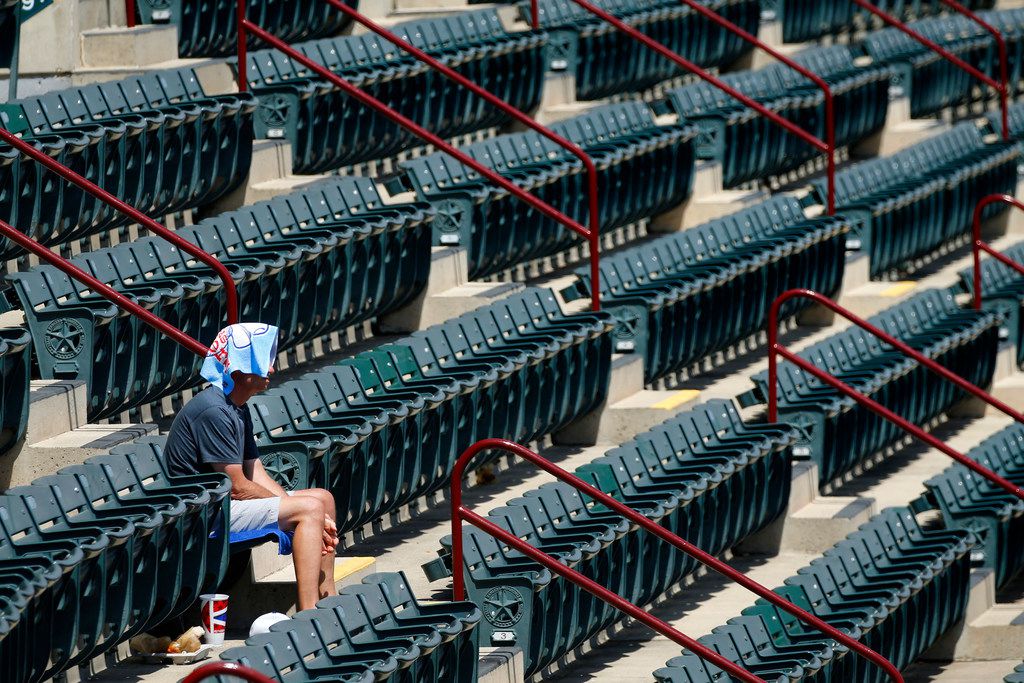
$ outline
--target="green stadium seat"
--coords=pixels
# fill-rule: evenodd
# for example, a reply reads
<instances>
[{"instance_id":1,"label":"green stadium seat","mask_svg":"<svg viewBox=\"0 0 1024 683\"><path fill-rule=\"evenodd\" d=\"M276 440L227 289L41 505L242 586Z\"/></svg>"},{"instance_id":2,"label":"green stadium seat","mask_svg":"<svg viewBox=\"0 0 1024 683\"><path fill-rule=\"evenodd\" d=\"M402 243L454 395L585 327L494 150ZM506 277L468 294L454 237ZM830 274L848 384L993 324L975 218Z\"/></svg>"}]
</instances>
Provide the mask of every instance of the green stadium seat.
<instances>
[{"instance_id":1,"label":"green stadium seat","mask_svg":"<svg viewBox=\"0 0 1024 683\"><path fill-rule=\"evenodd\" d=\"M909 36L893 28L885 28L868 34L862 43L865 53L878 63L891 67L894 72L894 87L909 98L911 115L916 118L932 115L950 107L975 101L975 88L979 85L973 76ZM932 17L909 23L910 27L985 73L998 74L998 68L994 40L984 28L961 15ZM994 96L991 91L982 89L982 101L989 101Z\"/></svg>"},{"instance_id":2,"label":"green stadium seat","mask_svg":"<svg viewBox=\"0 0 1024 683\"><path fill-rule=\"evenodd\" d=\"M222 57L236 55L237 43L236 3L229 0L218 0L199 7L183 0L135 0L137 16L141 24L172 24L177 27L179 57ZM292 42L333 35L339 32L350 23L346 16L321 0L293 0L289 2L274 2L266 0L250 0L247 4L247 18L286 42ZM260 43L254 37L248 42L251 50Z\"/></svg>"},{"instance_id":3,"label":"green stadium seat","mask_svg":"<svg viewBox=\"0 0 1024 683\"><path fill-rule=\"evenodd\" d=\"M791 476L788 451L799 435L789 425L745 425L731 401L716 400L685 412L577 469L575 474L710 553L722 553L784 512ZM646 605L698 568L694 560L658 538L640 531L617 514L587 503L573 487L551 482L487 513L491 521L636 604ZM525 650L527 675L540 670L623 617L615 609L474 528L464 531L466 579L470 599L481 606L484 619L479 636L481 644L514 643ZM450 538L445 537L442 558L424 567L431 579L451 575ZM778 491L778 495L762 496L764 490Z\"/></svg>"},{"instance_id":4,"label":"green stadium seat","mask_svg":"<svg viewBox=\"0 0 1024 683\"><path fill-rule=\"evenodd\" d=\"M647 88L684 73L680 68L612 27L569 0L539 0L538 13L540 27L548 32L551 46L548 62L550 70L575 72L577 100L593 100ZM752 49L749 44L683 5L665 0L645 3L634 0L597 0L595 4L686 58L702 66L728 65ZM752 0L702 0L702 4L749 32L756 34L760 18L760 3ZM526 21L530 20L530 3L519 3L520 15Z\"/></svg>"},{"instance_id":5,"label":"green stadium seat","mask_svg":"<svg viewBox=\"0 0 1024 683\"><path fill-rule=\"evenodd\" d=\"M1004 678L1004 683L1024 683L1024 663L1014 668L1013 672Z\"/></svg>"},{"instance_id":6,"label":"green stadium seat","mask_svg":"<svg viewBox=\"0 0 1024 683\"><path fill-rule=\"evenodd\" d=\"M120 642L177 615L193 604L201 592L215 589L226 571L227 543L208 539L210 529L226 520L230 484L224 476L208 475L179 479L169 478L163 468L159 440L150 439L38 479L30 485L9 489L0 500L0 648L0 662L5 679L29 682L45 680L114 648Z\"/></svg>"},{"instance_id":7,"label":"green stadium seat","mask_svg":"<svg viewBox=\"0 0 1024 683\"><path fill-rule=\"evenodd\" d=\"M320 486L332 491L338 504L338 529L353 530L445 485L458 455L480 438L498 436L527 443L554 432L597 408L606 395L610 374L612 320L605 314L564 314L549 289L531 289L343 361L336 366L280 384L251 400L255 430L264 464L287 489Z\"/></svg>"},{"instance_id":8,"label":"green stadium seat","mask_svg":"<svg viewBox=\"0 0 1024 683\"><path fill-rule=\"evenodd\" d=\"M0 455L10 450L24 438L27 424L29 400L29 382L31 378L32 346L31 334L24 328L0 328L0 409Z\"/></svg>"},{"instance_id":9,"label":"green stadium seat","mask_svg":"<svg viewBox=\"0 0 1024 683\"><path fill-rule=\"evenodd\" d=\"M384 205L371 179L341 178L323 181L295 193L224 214L178 230L178 234L215 256L231 270L239 291L241 319L260 320L281 327L281 351L377 317L407 304L425 287L429 271L431 206L415 202ZM90 387L89 419L112 415L197 384L200 359L73 281L53 267L44 265L9 276L29 321L43 378L84 379ZM166 320L200 341L214 338L225 317L222 283L207 267L158 237L145 237L135 241L78 255L72 262L124 294L134 297ZM109 363L109 359L132 348L131 362Z\"/></svg>"},{"instance_id":10,"label":"green stadium seat","mask_svg":"<svg viewBox=\"0 0 1024 683\"><path fill-rule=\"evenodd\" d=\"M722 162L724 186L730 187L793 170L820 153L814 148L712 85L701 81L670 90L663 105L699 129L698 157ZM837 117L836 141L839 146L851 145L879 130L885 122L891 73L887 67L855 65L853 52L847 45L803 50L792 58L826 80L833 92L836 111L844 114ZM824 94L814 84L785 65L772 65L757 71L745 71L723 75L721 80L820 139L825 140Z\"/></svg>"},{"instance_id":11,"label":"green stadium seat","mask_svg":"<svg viewBox=\"0 0 1024 683\"><path fill-rule=\"evenodd\" d=\"M888 508L801 570L775 592L885 656L902 670L965 615L970 581L970 552L976 540L970 532L927 529L920 526L910 508ZM697 641L766 680L781 681L835 680L873 682L886 680L886 675L877 666L762 599ZM710 683L727 679L725 672L687 652L653 673L659 683Z\"/></svg>"},{"instance_id":12,"label":"green stadium seat","mask_svg":"<svg viewBox=\"0 0 1024 683\"><path fill-rule=\"evenodd\" d=\"M302 683L320 681L366 682L392 679L418 683L476 680L478 651L476 629L481 619L480 608L469 602L420 602L413 596L404 574L371 574L359 585L347 586L336 596L322 599L315 608L298 612L290 619L274 624L268 633L250 638L243 647L230 648L220 658L249 666L280 683Z\"/></svg>"},{"instance_id":13,"label":"green stadium seat","mask_svg":"<svg viewBox=\"0 0 1024 683\"><path fill-rule=\"evenodd\" d=\"M1018 366L1024 363L1024 320L1020 314L1020 306L1024 298L1024 277L1013 269L992 258L984 256L981 264L982 304L984 309L998 313L1003 321L1003 329L1001 335L1009 338L1016 348ZM1016 262L1024 264L1024 243L1018 243L1000 252ZM973 293L973 268L967 268L959 273L962 291Z\"/></svg>"},{"instance_id":14,"label":"green stadium seat","mask_svg":"<svg viewBox=\"0 0 1024 683\"><path fill-rule=\"evenodd\" d=\"M984 196L991 193L1013 193L1017 182L1017 159L1020 153L1016 143L994 139L972 124L966 123L888 157L866 161L839 172L836 176L836 211L851 221L854 229L848 244L867 253L873 279L905 268L917 259L970 234L974 206ZM824 203L826 194L825 181L815 181L812 203ZM985 217L1006 209L1001 206L992 206Z\"/></svg>"},{"instance_id":15,"label":"green stadium seat","mask_svg":"<svg viewBox=\"0 0 1024 683\"><path fill-rule=\"evenodd\" d=\"M866 11L849 2L819 2L815 0L765 0L763 4L765 15L781 23L784 43L798 43L812 41L828 36L851 32L863 21L873 24L874 20ZM872 4L884 11L905 20L938 14L948 9L938 0L876 0ZM964 0L963 5L970 9L977 10L994 6L994 0Z\"/></svg>"},{"instance_id":16,"label":"green stadium seat","mask_svg":"<svg viewBox=\"0 0 1024 683\"><path fill-rule=\"evenodd\" d=\"M920 501L923 506L940 510L947 527L970 530L979 538L979 545L974 554L983 558L983 564L995 571L996 584L1000 588L1016 576L1024 566L1024 548L1021 543L1024 532L1024 503L962 465L956 464L926 482L927 491ZM967 456L1015 483L1024 484L1024 426L1015 423L993 435L968 452Z\"/></svg>"},{"instance_id":17,"label":"green stadium seat","mask_svg":"<svg viewBox=\"0 0 1024 683\"><path fill-rule=\"evenodd\" d=\"M249 54L246 73L252 90L259 99L255 131L258 138L286 139L292 143L294 173L318 173L390 156L420 143L418 139L369 108L355 104L341 90L276 50L261 50ZM508 123L511 119L454 82L420 64L396 46L370 33L299 43L293 46L306 56L353 83L444 139ZM546 36L543 32L507 32L494 8L460 13L451 17L402 23L392 27L395 34L433 56L522 111L531 111L539 105L543 86Z\"/></svg>"},{"instance_id":18,"label":"green stadium seat","mask_svg":"<svg viewBox=\"0 0 1024 683\"><path fill-rule=\"evenodd\" d=\"M797 199L782 196L703 225L659 238L600 260L600 292L603 305L621 321L616 333L616 351L644 354L645 379L648 383L688 367L703 358L763 329L773 300L789 288L807 287L830 295L838 291L844 271L845 236L850 226L841 218L806 218ZM589 297L591 289L589 270L577 270L579 292ZM698 322L711 310L730 313ZM787 314L795 314L798 308L790 306Z\"/></svg>"},{"instance_id":19,"label":"green stadium seat","mask_svg":"<svg viewBox=\"0 0 1024 683\"><path fill-rule=\"evenodd\" d=\"M248 174L251 157L255 100L248 94L206 96L193 68L185 68L57 91L0 105L0 121L8 128L110 193L148 215L160 216L209 204L239 186ZM0 217L50 247L127 225L130 220L26 158L17 156L0 144ZM20 254L21 249L4 239L0 257L7 259Z\"/></svg>"},{"instance_id":20,"label":"green stadium seat","mask_svg":"<svg viewBox=\"0 0 1024 683\"><path fill-rule=\"evenodd\" d=\"M417 197L437 207L439 214L434 223L435 245L464 245L468 252L471 279L497 273L521 263L563 251L582 242L582 238L501 189L479 178L478 174L441 152L401 163L402 173L390 179L388 188L392 193L415 190ZM657 125L650 109L642 103L625 103L597 108L592 112L552 125L552 129L583 148L593 158L598 170L601 229L611 230L663 212L685 200L690 195L693 173L693 129L682 125ZM580 160L547 138L532 132L505 135L464 147L462 151L587 226L587 180Z\"/></svg>"},{"instance_id":21,"label":"green stadium seat","mask_svg":"<svg viewBox=\"0 0 1024 683\"><path fill-rule=\"evenodd\" d=\"M821 486L828 483L904 435L899 428L790 364L779 364L779 417L805 429L808 435L800 454L817 462ZM922 424L946 410L967 394L960 389L891 348L859 327L851 327L803 350L798 355L868 395L914 424ZM868 321L978 386L988 386L994 371L1000 319L994 314L961 309L949 291L927 290L872 317ZM767 372L753 377L757 388L740 399L745 403L763 401L767 394Z\"/></svg>"}]
</instances>

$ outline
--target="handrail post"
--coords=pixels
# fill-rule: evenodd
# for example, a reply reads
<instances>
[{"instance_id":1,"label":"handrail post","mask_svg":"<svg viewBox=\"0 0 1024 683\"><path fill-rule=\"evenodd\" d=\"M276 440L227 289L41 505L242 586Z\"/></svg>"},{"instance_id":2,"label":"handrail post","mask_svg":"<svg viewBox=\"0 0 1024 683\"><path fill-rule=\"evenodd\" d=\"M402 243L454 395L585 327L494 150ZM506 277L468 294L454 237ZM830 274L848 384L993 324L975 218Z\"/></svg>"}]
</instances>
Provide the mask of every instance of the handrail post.
<instances>
[{"instance_id":1,"label":"handrail post","mask_svg":"<svg viewBox=\"0 0 1024 683\"><path fill-rule=\"evenodd\" d=\"M239 32L239 79L244 81L247 68L244 59L242 32L255 36L330 82L351 97L397 124L532 207L547 217L585 238L590 246L590 268L592 280L592 310L600 310L599 275L600 241L600 220L598 214L598 182L596 165L581 148L549 130L510 105L388 31L338 0L325 0L332 6L407 52L505 111L521 122L547 137L580 158L588 174L590 225L589 229L556 208L527 192L492 169L485 166L452 145L335 73L296 50L283 41L245 17L243 6L245 0L238 0Z\"/></svg>"},{"instance_id":2,"label":"handrail post","mask_svg":"<svg viewBox=\"0 0 1024 683\"><path fill-rule=\"evenodd\" d=\"M904 22L874 6L867 0L849 0L880 19L885 23L910 37L930 50L938 54L975 78L992 88L1000 95L1003 112L1003 134L1004 140L1009 140L1008 119L1008 84L998 82L982 72L948 50L911 28ZM967 15L992 32L999 33L995 29L971 14ZM959 7L965 14L967 10L957 3L953 3L943 0L946 4L955 9Z\"/></svg>"},{"instance_id":3,"label":"handrail post","mask_svg":"<svg viewBox=\"0 0 1024 683\"><path fill-rule=\"evenodd\" d=\"M248 92L249 87L247 74L248 74L247 62L248 40L247 0L238 0L236 7L237 39L237 86L240 92Z\"/></svg>"},{"instance_id":4,"label":"handrail post","mask_svg":"<svg viewBox=\"0 0 1024 683\"><path fill-rule=\"evenodd\" d=\"M453 469L451 484L453 595L456 600L465 600L464 562L462 532L463 522L467 521L528 555L550 569L576 582L572 576L558 569L566 567L550 558L548 565L525 550L532 547L462 505L462 484L467 466L478 453L488 450L503 450L522 458L593 500L610 509L779 608L863 656L881 668L895 683L903 683L903 679L897 668L882 655L738 571L726 563L711 555L604 492L521 445L504 439L491 438L478 441L461 454Z\"/></svg>"},{"instance_id":5,"label":"handrail post","mask_svg":"<svg viewBox=\"0 0 1024 683\"><path fill-rule=\"evenodd\" d=\"M136 24L135 0L125 0L126 24L128 28L134 28Z\"/></svg>"},{"instance_id":6,"label":"handrail post","mask_svg":"<svg viewBox=\"0 0 1024 683\"><path fill-rule=\"evenodd\" d=\"M830 299L814 291L805 289L792 289L780 295L773 303L769 312L769 345L768 349L769 369L768 414L777 420L778 406L776 356L781 356L811 375L896 425L914 437L947 455L1011 494L1024 500L1024 489L974 461L898 415L876 401L792 352L777 341L777 332L780 307L791 299L805 298L822 305L877 337L900 352L1019 422L1024 423L1024 415L911 347L849 311Z\"/></svg>"},{"instance_id":7,"label":"handrail post","mask_svg":"<svg viewBox=\"0 0 1024 683\"><path fill-rule=\"evenodd\" d=\"M982 309L982 289L981 252L983 251L1020 274L1024 277L1024 267L993 248L982 239L981 234L983 210L989 205L995 203L1004 203L1024 211L1024 203L1007 194L992 194L981 199L974 209L972 227L972 245L973 275L972 279L973 289L972 294L973 306L977 311Z\"/></svg>"},{"instance_id":8,"label":"handrail post","mask_svg":"<svg viewBox=\"0 0 1024 683\"><path fill-rule=\"evenodd\" d=\"M696 64L690 61L599 7L586 0L571 0L576 4L591 14L610 24L616 29L649 48L722 91L826 155L830 156L829 168L828 215L834 215L834 179L835 171L834 148L834 126L826 128L832 128L831 142L824 141L813 135L729 85ZM700 12L709 18L717 16L717 22L745 39L757 39L713 12L708 13ZM826 97L826 116L834 123L834 111ZM535 11L533 19L536 27L539 18Z\"/></svg>"},{"instance_id":9,"label":"handrail post","mask_svg":"<svg viewBox=\"0 0 1024 683\"><path fill-rule=\"evenodd\" d=\"M238 323L238 302L237 291L233 277L225 265L198 246L191 243L138 210L44 153L28 142L0 127L0 141L10 145L70 183L79 187L90 195L141 225L203 263L212 269L222 281L225 291L228 324Z\"/></svg>"}]
</instances>

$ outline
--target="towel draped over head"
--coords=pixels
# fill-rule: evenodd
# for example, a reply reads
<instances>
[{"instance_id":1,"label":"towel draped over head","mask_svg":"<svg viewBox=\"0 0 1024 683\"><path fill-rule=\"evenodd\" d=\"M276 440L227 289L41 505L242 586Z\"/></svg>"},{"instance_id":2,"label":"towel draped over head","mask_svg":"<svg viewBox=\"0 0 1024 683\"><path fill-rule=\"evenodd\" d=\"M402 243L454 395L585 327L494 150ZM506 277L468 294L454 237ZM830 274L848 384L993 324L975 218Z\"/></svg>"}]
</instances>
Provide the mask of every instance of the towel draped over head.
<instances>
[{"instance_id":1,"label":"towel draped over head","mask_svg":"<svg viewBox=\"0 0 1024 683\"><path fill-rule=\"evenodd\" d=\"M260 323L240 323L226 327L219 332L208 352L200 372L203 378L222 389L225 394L230 394L234 386L231 375L235 371L267 377L277 355L278 327Z\"/></svg>"}]
</instances>

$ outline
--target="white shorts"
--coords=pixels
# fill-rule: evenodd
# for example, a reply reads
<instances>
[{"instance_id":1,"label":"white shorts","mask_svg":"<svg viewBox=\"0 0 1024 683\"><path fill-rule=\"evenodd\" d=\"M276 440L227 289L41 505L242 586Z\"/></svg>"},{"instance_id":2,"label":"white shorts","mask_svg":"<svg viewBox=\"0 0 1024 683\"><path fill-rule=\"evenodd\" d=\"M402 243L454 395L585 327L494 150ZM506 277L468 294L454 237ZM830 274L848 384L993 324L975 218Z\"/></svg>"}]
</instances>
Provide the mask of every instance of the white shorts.
<instances>
[{"instance_id":1,"label":"white shorts","mask_svg":"<svg viewBox=\"0 0 1024 683\"><path fill-rule=\"evenodd\" d=\"M257 530L276 525L279 519L281 498L276 497L247 500L234 500L230 501L229 526L229 532L234 533Z\"/></svg>"}]
</instances>

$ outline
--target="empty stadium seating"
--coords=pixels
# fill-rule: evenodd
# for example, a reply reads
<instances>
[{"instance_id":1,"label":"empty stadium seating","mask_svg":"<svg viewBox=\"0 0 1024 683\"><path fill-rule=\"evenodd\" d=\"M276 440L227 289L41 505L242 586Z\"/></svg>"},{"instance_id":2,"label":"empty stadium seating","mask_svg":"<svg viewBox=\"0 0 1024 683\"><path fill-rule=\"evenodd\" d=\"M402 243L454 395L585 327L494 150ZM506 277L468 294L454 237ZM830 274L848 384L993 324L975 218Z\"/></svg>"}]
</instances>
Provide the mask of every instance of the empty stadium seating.
<instances>
[{"instance_id":1,"label":"empty stadium seating","mask_svg":"<svg viewBox=\"0 0 1024 683\"><path fill-rule=\"evenodd\" d=\"M110 193L148 215L159 217L210 203L237 187L246 178L251 160L253 97L245 94L206 95L193 68L154 72L128 79L61 90L0 105L0 119L7 130L17 134ZM127 218L7 146L0 144L0 218L50 247L129 224ZM5 238L0 246L0 259L11 259L23 252Z\"/></svg>"},{"instance_id":2,"label":"empty stadium seating","mask_svg":"<svg viewBox=\"0 0 1024 683\"><path fill-rule=\"evenodd\" d=\"M1008 675L1004 679L1004 683L1024 683L1024 663L1015 667L1014 672Z\"/></svg>"},{"instance_id":3,"label":"empty stadium seating","mask_svg":"<svg viewBox=\"0 0 1024 683\"><path fill-rule=\"evenodd\" d=\"M795 197L777 197L745 210L694 228L662 237L600 260L600 294L606 308L621 320L615 334L616 351L640 353L644 358L646 383L688 367L703 358L763 329L773 300L789 288L804 287L833 296L841 286L845 261L845 238L850 226L841 218L820 217L808 220ZM589 270L579 270L578 288L589 296L590 288ZM796 301L786 312L793 315L803 304Z\"/></svg>"},{"instance_id":4,"label":"empty stadium seating","mask_svg":"<svg viewBox=\"0 0 1024 683\"><path fill-rule=\"evenodd\" d=\"M976 82L973 76L923 45L913 38L892 27L870 33L863 42L864 51L878 63L889 65L894 71L894 82L909 98L912 117L920 117L935 113L947 107L972 101ZM929 18L912 23L912 28L985 73L999 73L993 62L997 59L992 38L982 27L961 16ZM984 97L993 96L989 91Z\"/></svg>"},{"instance_id":5,"label":"empty stadium seating","mask_svg":"<svg viewBox=\"0 0 1024 683\"><path fill-rule=\"evenodd\" d=\"M383 204L371 179L341 178L324 181L295 193L218 216L177 232L219 259L231 271L239 291L241 320L257 320L281 327L280 351L376 317L410 302L424 287L429 273L431 207L420 203ZM10 276L33 337L42 377L86 380L90 390L89 419L110 416L196 384L200 358L46 264ZM223 284L207 267L156 236L82 254L71 261L122 293L133 295L152 310L198 340L212 340L225 320ZM131 362L110 363L114 356L132 358Z\"/></svg>"},{"instance_id":6,"label":"empty stadium seating","mask_svg":"<svg viewBox=\"0 0 1024 683\"><path fill-rule=\"evenodd\" d=\"M1013 269L992 258L985 258L981 264L982 305L984 309L996 312L1001 316L1006 334L1016 348L1018 365L1024 364L1024 321L1020 313L1021 302L1024 301L1024 278ZM1003 254L1018 263L1024 264L1024 243L1018 243L1009 248L1002 250ZM973 292L973 268L966 268L959 273L963 292Z\"/></svg>"},{"instance_id":7,"label":"empty stadium seating","mask_svg":"<svg viewBox=\"0 0 1024 683\"><path fill-rule=\"evenodd\" d=\"M965 396L963 391L858 327L851 327L799 352L799 356L844 381L918 426L943 412ZM807 429L808 441L799 451L815 459L822 486L848 471L858 463L903 435L896 426L790 364L779 365L779 418ZM961 309L949 291L927 290L870 318L868 321L977 386L987 386L993 377L998 341L999 317L992 313ZM741 400L766 397L767 372L754 376L757 388Z\"/></svg>"},{"instance_id":8,"label":"empty stadium seating","mask_svg":"<svg viewBox=\"0 0 1024 683\"><path fill-rule=\"evenodd\" d=\"M713 555L760 553L761 545L814 544L816 553L868 516L869 501L818 500L805 484L829 486L904 437L897 428L787 363L780 364L780 422L765 423L766 372L737 405L729 362L673 391L656 389L733 348L744 378L764 356L760 339L774 298L795 287L839 297L850 252L865 252L874 280L915 271L928 259L963 246L978 198L1016 190L1024 130L1024 104L1011 109L1011 141L1001 141L992 93L900 32L882 29L850 1L698 0L753 34L773 12L788 42L841 33L851 37L787 53L825 79L836 94L837 145L850 148L882 131L902 94L927 131L966 115L979 117L886 158L842 165L835 217L824 216L826 183L807 163L820 155L813 147L648 50L567 0L538 0L541 27L523 30L530 2L503 8L428 7L424 0L368 6L402 37L518 108L537 114L595 159L603 247L597 283L572 260L583 255L582 238L363 106L310 70L253 39L245 63L235 60L235 7L233 1L136 0L141 22L177 26L179 56L210 58L244 74L252 94L206 94L204 64L159 71L129 64L58 74L61 89L0 105L0 124L157 220L172 214L177 233L227 265L239 289L241 319L277 325L289 375L249 401L261 462L287 490L321 486L334 494L343 558L374 553L379 567L395 561L387 542L418 532L449 481L458 455L483 437L545 445L598 423L599 450L561 448L578 476ZM163 436L142 437L122 446L26 444L30 376L87 383L87 419L112 432L198 384L198 358L55 269L23 260L5 278L0 314L24 312L26 326L0 329L0 681L81 680L122 642L184 616L201 592L228 588L230 484L222 475L169 478L162 462ZM451 538L431 530L440 558L423 566L432 582L464 572L469 601L417 600L404 573L374 574L219 655L283 682L475 683L481 646L517 646L528 678L602 643L624 615L476 528L465 528L465 565L452 567ZM888 508L787 580L777 592L906 667L965 615L972 560L991 568L1003 588L1024 568L1024 505L957 464L906 492L909 507ZM392 43L362 32L323 0L247 0L249 18L309 56L583 225L589 220L586 169L577 157L410 58ZM223 284L208 268L155 236L136 238L123 217L0 143L0 216L201 342L211 341L226 319ZM516 497L501 488L476 489L491 521L637 605L650 605L701 575L694 559L559 483L524 479ZM966 287L922 291L870 320L976 385L992 382L1002 329L1008 328L1024 365L1024 279L990 259L984 263L985 309L974 312L956 303ZM675 0L592 0L820 139L825 139L824 96L809 80L782 65L737 71L752 46ZM768 681L882 682L878 668L762 600L700 640ZM803 347L799 355L923 426L955 406L965 393L855 327ZM877 0L986 73L998 72L992 36L934 0ZM487 304L416 332L364 340L341 360L323 337L355 327L388 333L380 319L420 300L424 319L440 320L476 297ZM1016 425L988 438L969 455L1024 486L1024 427ZM1024 9L984 13L1008 37L1012 92L1024 93ZM254 613L276 610L282 569L267 554L249 564ZM665 683L728 680L724 673L687 652L652 674ZM655 234L691 200L746 208L672 234ZM222 201L296 186L291 174L332 174L289 194L215 215ZM431 279L432 247L461 247L469 271ZM290 143L291 163L253 164L253 138ZM9 63L15 1L0 0L0 70ZM749 197L801 179L810 186L748 205ZM811 496L798 525L775 524ZM788 322L810 304L795 299L781 311ZM495 282L533 278L543 269L542 287ZM44 465L61 448L76 465ZM605 310L579 312L597 290ZM24 255L4 240L0 261ZM831 518L814 516L835 502L844 510ZM1024 242L1005 252L1024 263ZM494 464L500 454L488 451L475 464ZM611 448L662 417L670 419ZM499 487L523 474L500 472Z\"/></svg>"},{"instance_id":9,"label":"empty stadium seating","mask_svg":"<svg viewBox=\"0 0 1024 683\"><path fill-rule=\"evenodd\" d=\"M779 424L745 424L730 401L711 401L677 416L577 469L575 474L710 553L718 554L778 517L785 510L792 472L786 454L798 435L792 427ZM575 489L555 481L487 513L490 520L635 604L647 604L698 568L696 563L685 554L601 507L590 507ZM513 632L515 644L524 649L527 674L535 673L623 617L614 608L471 527L464 532L465 554L465 573L469 598L483 609L480 642L487 645L499 632ZM428 574L437 577L451 571L449 554L429 567ZM755 492L770 490L778 494L766 497ZM510 644L506 634L500 642Z\"/></svg>"},{"instance_id":10,"label":"empty stadium seating","mask_svg":"<svg viewBox=\"0 0 1024 683\"><path fill-rule=\"evenodd\" d=\"M815 0L772 0L766 4L766 9L781 23L783 41L789 43L802 42L849 31L864 21L872 22L868 13L851 2L819 2ZM926 16L946 11L945 6L937 0L876 0L872 4L884 11L904 19ZM994 0L964 0L961 4L972 10L995 6Z\"/></svg>"},{"instance_id":11,"label":"empty stadium seating","mask_svg":"<svg viewBox=\"0 0 1024 683\"><path fill-rule=\"evenodd\" d=\"M216 588L226 569L227 542L209 539L210 531L223 524L228 512L230 481L221 475L199 475L185 479L168 477L163 466L159 440L146 439L33 481L32 485L8 489L0 498L0 668L10 680L28 683L44 680L115 647L117 643L177 615L194 603L200 593Z\"/></svg>"},{"instance_id":12,"label":"empty stadium seating","mask_svg":"<svg viewBox=\"0 0 1024 683\"><path fill-rule=\"evenodd\" d=\"M941 510L947 527L970 530L978 537L985 566L994 569L997 586L1003 586L1024 567L1024 503L962 465L955 464L927 482L927 492L921 501L921 507L932 507ZM1024 458L1021 446L1024 441L1024 425L1016 423L990 437L968 452L967 456L1015 483L1024 484Z\"/></svg>"},{"instance_id":13,"label":"empty stadium seating","mask_svg":"<svg viewBox=\"0 0 1024 683\"><path fill-rule=\"evenodd\" d=\"M970 570L970 551L976 541L970 532L923 529L908 508L888 508L788 580L775 592L874 649L900 668L907 666L965 614ZM886 674L875 665L799 622L795 617L761 600L698 641L765 680L780 681L829 680L868 683L888 680ZM660 683L700 683L725 680L722 670L688 653L668 661L667 666L653 673Z\"/></svg>"},{"instance_id":14,"label":"empty stadium seating","mask_svg":"<svg viewBox=\"0 0 1024 683\"><path fill-rule=\"evenodd\" d=\"M221 654L222 659L246 665L281 683L303 683L307 681L364 681L399 680L411 683L433 683L437 681L476 681L478 649L476 629L481 619L481 610L471 602L420 602L413 596L404 574L374 574L364 579L361 585L347 586L338 596L321 599L315 608L297 612L292 618L274 624L268 633L248 638L245 646L232 648Z\"/></svg>"},{"instance_id":15,"label":"empty stadium seating","mask_svg":"<svg viewBox=\"0 0 1024 683\"><path fill-rule=\"evenodd\" d=\"M317 173L388 156L420 143L416 138L381 115L353 101L338 88L276 50L251 52L247 61L247 80L259 100L256 122L256 136L291 141L295 173ZM448 138L510 122L509 117L459 85L414 60L396 46L370 33L295 44L294 48L443 138ZM409 22L393 27L396 35L451 66L470 79L521 110L530 111L539 105L544 77L545 33L511 33L505 30L494 8L457 14L447 18Z\"/></svg>"},{"instance_id":16,"label":"empty stadium seating","mask_svg":"<svg viewBox=\"0 0 1024 683\"><path fill-rule=\"evenodd\" d=\"M668 91L665 105L685 120L696 125L700 131L698 157L722 162L724 186L729 187L792 170L821 153L801 139L746 107L729 95L706 82L702 81ZM808 49L793 55L795 61L823 78L832 90L837 116L836 142L838 146L852 145L879 130L885 124L891 70L885 66L856 64L853 51L847 45ZM774 64L764 69L722 75L723 81L822 140L826 140L824 95L816 85L786 65Z\"/></svg>"},{"instance_id":17,"label":"empty stadium seating","mask_svg":"<svg viewBox=\"0 0 1024 683\"><path fill-rule=\"evenodd\" d=\"M538 0L539 26L548 33L551 46L549 64L552 70L575 72L577 100L594 100L625 92L639 90L685 73L671 62L657 55L594 16L570 0ZM594 4L655 39L689 60L704 66L729 64L751 50L750 45L733 34L719 27L691 9L671 0L640 1L636 0L597 0ZM760 2L756 0L700 0L705 6L748 31L756 34L760 15ZM530 3L519 3L522 17L528 20L530 16Z\"/></svg>"},{"instance_id":18,"label":"empty stadium seating","mask_svg":"<svg viewBox=\"0 0 1024 683\"><path fill-rule=\"evenodd\" d=\"M599 171L599 212L602 230L610 230L668 210L689 197L694 175L693 129L682 124L657 125L650 109L642 103L624 103L602 107L551 126L554 131L582 147L593 159ZM401 163L402 172L388 182L392 193L415 189L417 197L439 209L435 223L435 244L466 246L472 278L498 273L525 261L557 253L582 242L577 234L549 219L509 193L480 179L478 174L441 152ZM587 177L580 160L547 138L533 131L506 135L463 147L463 151L479 162L501 173L564 213L587 225Z\"/></svg>"},{"instance_id":19,"label":"empty stadium seating","mask_svg":"<svg viewBox=\"0 0 1024 683\"><path fill-rule=\"evenodd\" d=\"M29 395L29 383L31 375L32 347L31 336L25 328L0 328L0 454L9 450L24 437L28 417Z\"/></svg>"},{"instance_id":20,"label":"empty stadium seating","mask_svg":"<svg viewBox=\"0 0 1024 683\"><path fill-rule=\"evenodd\" d=\"M175 24L178 30L179 57L206 57L235 55L237 47L236 1L218 0L198 6L184 0L134 0L139 21L145 24ZM337 34L349 23L347 17L322 0L292 0L288 2L267 2L260 0L249 0L247 4L247 18L287 42L309 39ZM250 38L249 48L256 46L257 40Z\"/></svg>"},{"instance_id":21,"label":"empty stadium seating","mask_svg":"<svg viewBox=\"0 0 1024 683\"><path fill-rule=\"evenodd\" d=\"M444 485L459 454L478 439L495 436L527 443L561 428L599 407L606 395L610 374L612 321L606 313L564 314L550 290L534 288L340 362L334 367L310 373L274 387L251 400L257 441L265 465L286 488L325 487L336 495L339 530L352 530Z\"/></svg>"},{"instance_id":22,"label":"empty stadium seating","mask_svg":"<svg viewBox=\"0 0 1024 683\"><path fill-rule=\"evenodd\" d=\"M991 193L1014 193L1017 182L1017 165L1021 150L1016 142L1005 142L970 123L964 123L945 133L928 139L891 156L862 162L836 174L836 211L851 221L854 229L849 242L869 255L872 278L909 268L915 260L967 236L970 232L974 206L984 196ZM826 181L816 179L812 202L825 204ZM986 214L987 218L1006 209L1001 206L990 206Z\"/></svg>"}]
</instances>

